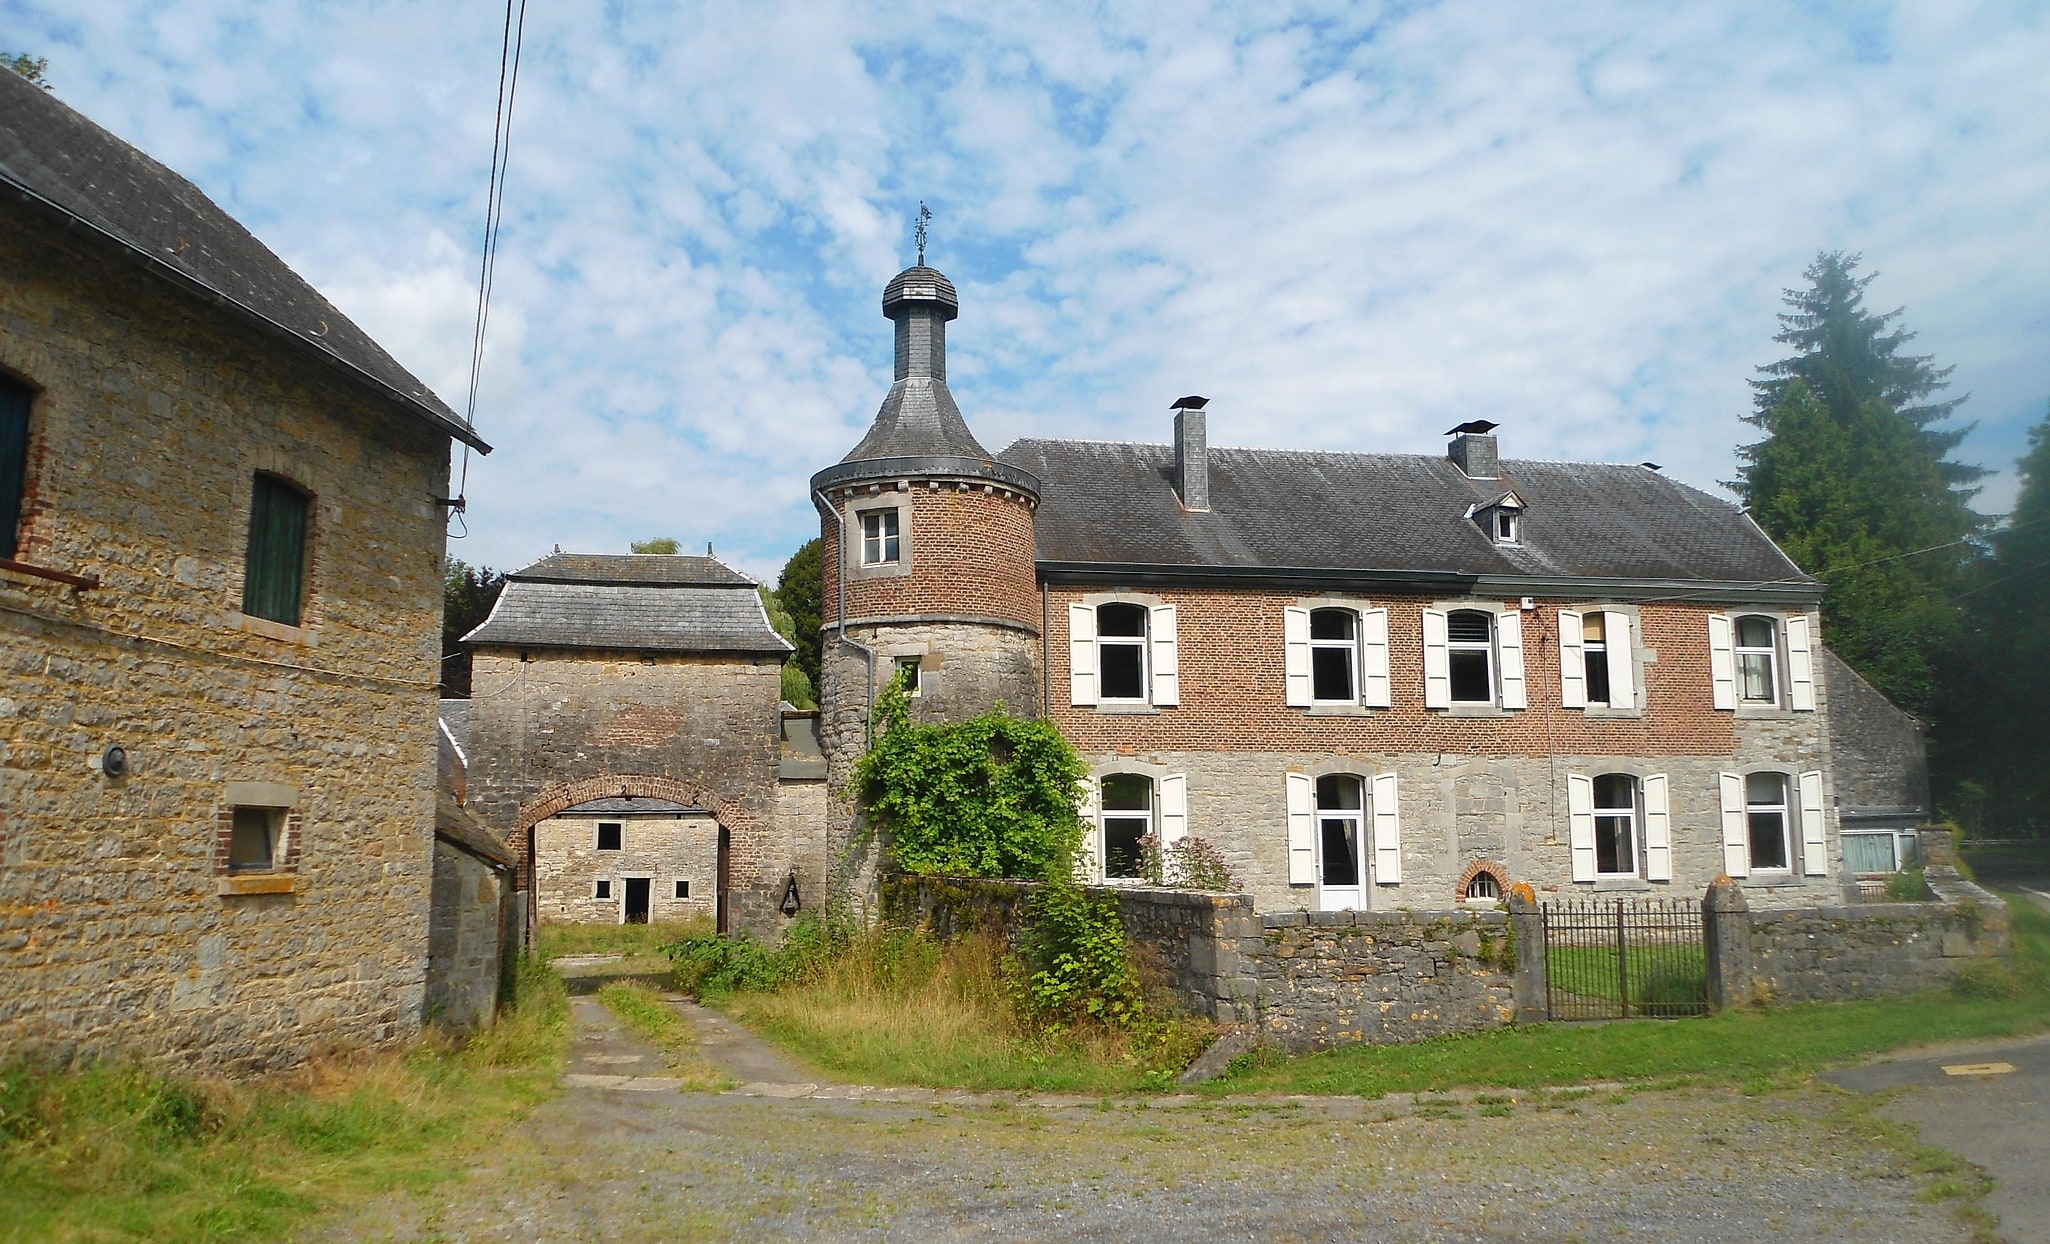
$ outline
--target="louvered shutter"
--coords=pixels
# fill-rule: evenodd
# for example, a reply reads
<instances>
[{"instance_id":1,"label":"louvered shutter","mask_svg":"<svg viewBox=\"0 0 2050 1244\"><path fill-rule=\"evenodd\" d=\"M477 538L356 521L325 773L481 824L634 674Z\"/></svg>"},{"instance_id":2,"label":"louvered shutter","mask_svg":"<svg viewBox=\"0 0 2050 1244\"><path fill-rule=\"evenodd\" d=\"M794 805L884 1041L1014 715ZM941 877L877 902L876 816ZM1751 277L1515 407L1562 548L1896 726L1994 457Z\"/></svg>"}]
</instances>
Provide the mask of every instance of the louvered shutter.
<instances>
[{"instance_id":1,"label":"louvered shutter","mask_svg":"<svg viewBox=\"0 0 2050 1244\"><path fill-rule=\"evenodd\" d=\"M1511 610L1497 614L1497 644L1500 668L1500 705L1506 709L1524 709L1527 704L1521 618L1519 611Z\"/></svg>"},{"instance_id":2,"label":"louvered shutter","mask_svg":"<svg viewBox=\"0 0 2050 1244\"><path fill-rule=\"evenodd\" d=\"M1748 877L1748 841L1744 778L1739 774L1721 773L1720 781L1721 823L1724 859L1724 872L1732 878Z\"/></svg>"},{"instance_id":3,"label":"louvered shutter","mask_svg":"<svg viewBox=\"0 0 2050 1244\"><path fill-rule=\"evenodd\" d=\"M299 625L309 498L283 481L268 475L257 474L254 479L246 558L243 612L248 615L294 626Z\"/></svg>"},{"instance_id":4,"label":"louvered shutter","mask_svg":"<svg viewBox=\"0 0 2050 1244\"><path fill-rule=\"evenodd\" d=\"M1450 689L1447 615L1445 611L1427 609L1422 612L1422 628L1424 667L1424 697L1426 708L1450 708Z\"/></svg>"},{"instance_id":5,"label":"louvered shutter","mask_svg":"<svg viewBox=\"0 0 2050 1244\"><path fill-rule=\"evenodd\" d=\"M1804 872L1810 876L1825 876L1828 871L1825 807L1823 800L1823 775L1820 770L1801 773L1798 779Z\"/></svg>"},{"instance_id":6,"label":"louvered shutter","mask_svg":"<svg viewBox=\"0 0 2050 1244\"><path fill-rule=\"evenodd\" d=\"M1593 783L1591 776L1570 773L1567 777L1569 843L1572 881L1577 882L1593 882L1597 875Z\"/></svg>"},{"instance_id":7,"label":"louvered shutter","mask_svg":"<svg viewBox=\"0 0 2050 1244\"><path fill-rule=\"evenodd\" d=\"M1401 884L1402 879L1402 849L1400 829L1398 775L1392 772L1375 774L1372 780L1374 880L1377 885Z\"/></svg>"},{"instance_id":8,"label":"louvered shutter","mask_svg":"<svg viewBox=\"0 0 2050 1244\"><path fill-rule=\"evenodd\" d=\"M1312 662L1310 638L1310 611L1306 608L1284 607L1284 660L1285 704L1292 707L1306 707L1312 704Z\"/></svg>"},{"instance_id":9,"label":"louvered shutter","mask_svg":"<svg viewBox=\"0 0 2050 1244\"><path fill-rule=\"evenodd\" d=\"M1312 779L1306 774L1291 772L1285 775L1285 785L1289 884L1294 885L1312 885L1316 881L1315 834Z\"/></svg>"},{"instance_id":10,"label":"louvered shutter","mask_svg":"<svg viewBox=\"0 0 2050 1244\"><path fill-rule=\"evenodd\" d=\"M1185 775L1169 775L1161 778L1159 783L1160 799L1160 837L1163 850L1183 840L1188 835L1187 780Z\"/></svg>"},{"instance_id":11,"label":"louvered shutter","mask_svg":"<svg viewBox=\"0 0 2050 1244\"><path fill-rule=\"evenodd\" d=\"M1580 612L1563 610L1559 614L1559 629L1561 696L1562 706L1568 708L1585 708L1587 704L1583 620Z\"/></svg>"},{"instance_id":12,"label":"louvered shutter","mask_svg":"<svg viewBox=\"0 0 2050 1244\"><path fill-rule=\"evenodd\" d=\"M1388 611L1384 608L1363 611L1360 616L1362 676L1362 701L1366 707L1386 708L1392 706L1392 695L1388 633Z\"/></svg>"},{"instance_id":13,"label":"louvered shutter","mask_svg":"<svg viewBox=\"0 0 2050 1244\"><path fill-rule=\"evenodd\" d=\"M1078 815L1082 828L1081 844L1075 859L1075 873L1078 880L1084 883L1094 883L1102 879L1099 851L1100 839L1100 790L1098 780L1092 777L1086 777L1078 781Z\"/></svg>"},{"instance_id":14,"label":"louvered shutter","mask_svg":"<svg viewBox=\"0 0 2050 1244\"><path fill-rule=\"evenodd\" d=\"M1095 613L1091 607L1081 604L1070 604L1069 609L1071 676L1071 706L1092 706L1098 703L1098 674Z\"/></svg>"},{"instance_id":15,"label":"louvered shutter","mask_svg":"<svg viewBox=\"0 0 2050 1244\"><path fill-rule=\"evenodd\" d=\"M1670 881L1672 876L1672 857L1668 776L1661 774L1645 776L1643 781L1646 876L1651 881Z\"/></svg>"},{"instance_id":16,"label":"louvered shutter","mask_svg":"<svg viewBox=\"0 0 2050 1244\"><path fill-rule=\"evenodd\" d=\"M1605 618L1607 651L1606 656L1610 687L1610 705L1619 708L1634 708L1638 706L1636 690L1635 638L1630 615L1617 612L1607 612Z\"/></svg>"},{"instance_id":17,"label":"louvered shutter","mask_svg":"<svg viewBox=\"0 0 2050 1244\"><path fill-rule=\"evenodd\" d=\"M1727 615L1710 615L1708 621L1713 707L1722 710L1733 710L1736 706L1736 687L1732 621Z\"/></svg>"},{"instance_id":18,"label":"louvered shutter","mask_svg":"<svg viewBox=\"0 0 2050 1244\"><path fill-rule=\"evenodd\" d=\"M1174 605L1162 605L1151 608L1152 704L1156 706L1177 706L1179 700L1177 612Z\"/></svg>"},{"instance_id":19,"label":"louvered shutter","mask_svg":"<svg viewBox=\"0 0 2050 1244\"><path fill-rule=\"evenodd\" d=\"M1807 615L1793 615L1786 620L1789 674L1790 704L1795 711L1813 711L1816 705L1810 623Z\"/></svg>"},{"instance_id":20,"label":"louvered shutter","mask_svg":"<svg viewBox=\"0 0 2050 1244\"><path fill-rule=\"evenodd\" d=\"M32 395L26 387L0 376L0 558L14 559L18 553L18 535L22 499L25 487L29 424Z\"/></svg>"}]
</instances>

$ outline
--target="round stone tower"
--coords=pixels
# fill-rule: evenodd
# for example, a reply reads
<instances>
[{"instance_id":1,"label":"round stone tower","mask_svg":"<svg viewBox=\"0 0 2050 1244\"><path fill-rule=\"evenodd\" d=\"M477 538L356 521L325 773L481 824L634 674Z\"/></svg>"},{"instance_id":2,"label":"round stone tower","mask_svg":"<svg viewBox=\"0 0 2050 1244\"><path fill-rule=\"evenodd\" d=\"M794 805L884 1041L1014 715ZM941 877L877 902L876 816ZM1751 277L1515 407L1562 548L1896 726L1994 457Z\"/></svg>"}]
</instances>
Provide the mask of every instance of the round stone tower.
<instances>
[{"instance_id":1,"label":"round stone tower","mask_svg":"<svg viewBox=\"0 0 2050 1244\"><path fill-rule=\"evenodd\" d=\"M958 296L951 282L936 269L917 265L894 276L883 293L883 312L895 325L895 380L866 436L842 461L812 476L813 501L821 516L824 644L820 693L821 739L828 763L830 849L841 859L852 826L851 767L867 748L873 701L904 666L916 666L913 719L952 722L977 715L1001 701L1015 716L1036 716L1041 710L1040 636L1042 604L1036 581L1033 519L1040 482L1023 470L998 461L972 435L946 385L946 324L958 316Z\"/></svg>"}]
</instances>

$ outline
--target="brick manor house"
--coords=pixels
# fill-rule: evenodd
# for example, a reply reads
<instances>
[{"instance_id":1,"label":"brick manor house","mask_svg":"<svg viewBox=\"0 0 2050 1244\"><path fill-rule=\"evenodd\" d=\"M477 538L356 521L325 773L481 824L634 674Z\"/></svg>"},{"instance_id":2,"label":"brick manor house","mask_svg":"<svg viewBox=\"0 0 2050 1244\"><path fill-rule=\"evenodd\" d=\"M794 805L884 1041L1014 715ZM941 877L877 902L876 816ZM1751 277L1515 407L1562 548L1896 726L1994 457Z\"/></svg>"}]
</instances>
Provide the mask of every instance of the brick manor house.
<instances>
[{"instance_id":1,"label":"brick manor house","mask_svg":"<svg viewBox=\"0 0 2050 1244\"><path fill-rule=\"evenodd\" d=\"M1180 400L1165 445L1026 438L993 455L974 438L947 388L945 336L959 297L941 272L918 265L889 281L882 307L895 326L895 381L866 437L811 481L825 546L821 738L827 762L827 843L844 851L856 816L848 785L878 688L905 666L916 669L915 711L926 720L959 720L1002 700L1014 713L1050 715L1089 762L1087 868L1108 883L1137 876L1139 838L1199 835L1219 846L1263 911L1428 908L1492 899L1520 880L1547 894L1630 892L1694 896L1725 872L1767 907L1839 901L1856 874L1892 871L1925 809L1919 729L1823 649L1817 610L1824 585L1800 571L1740 509L1665 477L1653 466L1504 460L1490 422L1462 424L1443 456L1213 448L1203 398ZM1840 689L1857 719L1831 720ZM1838 753L1858 775L1847 790Z\"/></svg>"}]
</instances>

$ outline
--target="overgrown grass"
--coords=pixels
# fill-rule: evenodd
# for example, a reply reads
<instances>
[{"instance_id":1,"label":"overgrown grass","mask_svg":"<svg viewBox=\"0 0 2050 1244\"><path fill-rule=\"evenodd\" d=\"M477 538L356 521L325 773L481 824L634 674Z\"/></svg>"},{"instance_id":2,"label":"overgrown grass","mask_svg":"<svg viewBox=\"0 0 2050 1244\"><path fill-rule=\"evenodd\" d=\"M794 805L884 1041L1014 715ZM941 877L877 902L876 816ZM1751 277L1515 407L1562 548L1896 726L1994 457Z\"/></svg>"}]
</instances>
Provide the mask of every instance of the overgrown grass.
<instances>
[{"instance_id":1,"label":"overgrown grass","mask_svg":"<svg viewBox=\"0 0 2050 1244\"><path fill-rule=\"evenodd\" d=\"M560 982L543 965L522 965L518 1005L462 1049L431 1037L402 1053L333 1057L258 1082L234 1083L171 1075L137 1064L107 1064L60 1072L17 1062L0 1068L0 1241L276 1239L316 1212L393 1191L423 1191L457 1175L466 1159L552 1091L568 1040L568 1011Z\"/></svg>"},{"instance_id":2,"label":"overgrown grass","mask_svg":"<svg viewBox=\"0 0 2050 1244\"><path fill-rule=\"evenodd\" d=\"M539 957L545 961L569 955L619 954L635 959L659 960L666 966L667 961L659 948L686 938L708 935L713 932L713 921L700 918L693 920L636 924L543 924L537 931Z\"/></svg>"},{"instance_id":3,"label":"overgrown grass","mask_svg":"<svg viewBox=\"0 0 2050 1244\"><path fill-rule=\"evenodd\" d=\"M1373 1096L1461 1087L1536 1087L1600 1082L1696 1079L1763 1085L1891 1050L1952 1040L2022 1036L2050 1030L2050 915L2025 898L2009 899L2016 952L2012 997L1966 997L1980 988L1850 1003L1805 1005L1731 1012L1699 1019L1600 1025L1556 1024L1509 1028L1403 1046L1356 1046L1298 1058L1247 1058L1204 1091L1220 1094L1281 1092Z\"/></svg>"},{"instance_id":4,"label":"overgrown grass","mask_svg":"<svg viewBox=\"0 0 2050 1244\"><path fill-rule=\"evenodd\" d=\"M651 988L638 981L615 981L598 990L597 999L636 1035L652 1044L663 1054L669 1073L684 1081L690 1091L721 1091L735 1082L703 1057L690 1022Z\"/></svg>"},{"instance_id":5,"label":"overgrown grass","mask_svg":"<svg viewBox=\"0 0 2050 1244\"><path fill-rule=\"evenodd\" d=\"M794 1055L828 1072L864 1082L978 1089L1105 1093L1164 1087L1207 1043L1213 1032L1208 1023L1174 1017L1162 1010L1126 1031L1092 1023L1044 1029L1020 1019L1018 968L992 939L966 938L944 945L923 934L888 928L851 930L840 950L816 955L805 970L767 990L705 988L703 997Z\"/></svg>"}]
</instances>

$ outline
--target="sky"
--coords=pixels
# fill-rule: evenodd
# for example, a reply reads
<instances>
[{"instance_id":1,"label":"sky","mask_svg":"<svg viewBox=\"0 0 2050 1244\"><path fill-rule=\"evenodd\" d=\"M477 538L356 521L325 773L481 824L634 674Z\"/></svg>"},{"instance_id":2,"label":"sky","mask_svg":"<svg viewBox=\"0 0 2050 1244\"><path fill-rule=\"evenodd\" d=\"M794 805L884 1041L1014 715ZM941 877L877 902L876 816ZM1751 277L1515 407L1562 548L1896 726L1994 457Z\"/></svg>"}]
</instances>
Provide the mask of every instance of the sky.
<instances>
[{"instance_id":1,"label":"sky","mask_svg":"<svg viewBox=\"0 0 2050 1244\"><path fill-rule=\"evenodd\" d=\"M504 569L562 549L626 552L629 540L667 534L767 579L817 527L805 480L857 443L890 384L891 344L879 292L912 259L911 224L921 200L934 212L928 257L961 291L949 344L950 384L974 432L993 451L1022 435L1165 442L1174 398L1207 395L1213 444L1437 454L1455 422L1498 420L1504 457L1661 462L1669 474L1711 492L1733 476L1755 367L1773 359L1781 294L1823 248L1861 253L1874 309L1898 307L1977 425L1956 456L1997 470L1977 504L1995 514L2013 503L2013 465L2050 397L2050 7L2037 3L1314 3L1077 5L529 2L477 429L497 450L468 462L466 531L450 555ZM0 0L0 48L45 57L57 96L196 182L459 411L465 406L505 9L483 2Z\"/></svg>"}]
</instances>

